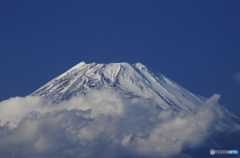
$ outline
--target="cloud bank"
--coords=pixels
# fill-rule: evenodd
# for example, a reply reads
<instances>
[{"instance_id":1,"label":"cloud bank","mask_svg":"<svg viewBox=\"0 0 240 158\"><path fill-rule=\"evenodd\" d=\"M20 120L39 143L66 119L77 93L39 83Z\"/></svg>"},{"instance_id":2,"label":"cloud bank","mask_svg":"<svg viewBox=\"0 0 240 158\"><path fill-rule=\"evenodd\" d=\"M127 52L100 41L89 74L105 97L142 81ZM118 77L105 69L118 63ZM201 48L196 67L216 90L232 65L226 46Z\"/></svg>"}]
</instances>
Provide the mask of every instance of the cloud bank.
<instances>
[{"instance_id":1,"label":"cloud bank","mask_svg":"<svg viewBox=\"0 0 240 158\"><path fill-rule=\"evenodd\" d=\"M172 157L181 155L184 149L189 149L200 146L206 139L216 131L216 124L223 116L223 110L218 104L219 95L215 95L206 101L204 105L200 106L191 112L183 111L176 114L169 109L161 111L157 111L155 105L149 100L138 99L128 100L121 98L119 94L112 90L102 90L100 91L92 91L86 95L82 96L78 96L66 101L56 104L47 99L35 96L17 97L0 102L0 157L12 157L25 158L29 157L76 158L91 158L96 157L100 158L143 157Z\"/></svg>"}]
</instances>

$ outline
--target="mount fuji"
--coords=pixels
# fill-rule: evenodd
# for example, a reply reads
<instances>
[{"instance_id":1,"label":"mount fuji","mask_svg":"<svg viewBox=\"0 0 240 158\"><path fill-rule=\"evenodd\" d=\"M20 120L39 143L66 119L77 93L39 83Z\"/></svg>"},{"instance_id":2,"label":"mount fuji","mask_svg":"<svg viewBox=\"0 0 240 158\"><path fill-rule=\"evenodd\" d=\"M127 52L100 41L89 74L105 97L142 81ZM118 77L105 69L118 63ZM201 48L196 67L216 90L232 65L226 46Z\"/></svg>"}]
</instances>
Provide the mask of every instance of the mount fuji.
<instances>
[{"instance_id":1,"label":"mount fuji","mask_svg":"<svg viewBox=\"0 0 240 158\"><path fill-rule=\"evenodd\" d=\"M130 99L135 98L141 98L152 101L158 110L162 110L171 109L176 113L180 111L192 111L206 102L207 98L194 94L189 91L163 75L159 73L155 72L150 68L140 63L131 64L124 62L120 63L100 64L94 63L86 64L85 62L81 62L68 70L59 76L50 81L30 95L39 96L48 98L56 102L61 102L69 99L75 96L88 93L88 91L95 89L109 88L114 90L121 94L122 97ZM228 110L224 109L228 117L240 123L239 117L232 113ZM229 127L223 123L219 123L219 129L224 130L224 129ZM237 122L234 127L234 131L240 131L240 126Z\"/></svg>"},{"instance_id":2,"label":"mount fuji","mask_svg":"<svg viewBox=\"0 0 240 158\"><path fill-rule=\"evenodd\" d=\"M81 62L47 83L28 96L11 98L8 100L0 102L0 157L49 157L92 158L96 157L103 158L182 158L190 158L213 157L210 154L210 149L221 150L236 150L240 151L240 119L238 115L231 112L226 108L219 105L218 100L221 96L216 94L209 98L194 94L163 75L140 63L130 64L125 62L119 63L102 64ZM240 154L235 155L228 155L228 157L236 157Z\"/></svg>"},{"instance_id":3,"label":"mount fuji","mask_svg":"<svg viewBox=\"0 0 240 158\"><path fill-rule=\"evenodd\" d=\"M154 100L159 107L159 108L164 109L171 108L177 111L181 109L184 110L190 110L196 108L196 106L203 104L206 100L206 98L199 96L195 95L182 87L176 83L159 73L155 73L141 63L137 63L132 65L125 63L98 64L96 63L86 64L83 62L81 62L64 73L49 82L31 94L32 95L36 95L52 99L55 102L60 102L69 99L74 96L87 93L90 89L112 88L121 93L124 97L128 98L141 97L146 99L150 98Z\"/></svg>"}]
</instances>

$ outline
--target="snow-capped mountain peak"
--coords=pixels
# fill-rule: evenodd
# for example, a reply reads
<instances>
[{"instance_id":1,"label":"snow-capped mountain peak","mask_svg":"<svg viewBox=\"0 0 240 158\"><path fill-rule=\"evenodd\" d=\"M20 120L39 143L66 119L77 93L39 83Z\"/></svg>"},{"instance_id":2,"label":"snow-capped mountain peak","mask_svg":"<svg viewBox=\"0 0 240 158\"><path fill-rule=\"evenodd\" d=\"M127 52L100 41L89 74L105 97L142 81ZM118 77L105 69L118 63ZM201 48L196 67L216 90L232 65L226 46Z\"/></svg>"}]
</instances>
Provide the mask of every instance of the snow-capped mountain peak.
<instances>
[{"instance_id":1,"label":"snow-capped mountain peak","mask_svg":"<svg viewBox=\"0 0 240 158\"><path fill-rule=\"evenodd\" d=\"M190 110L201 104L205 101L205 98L195 95L169 79L159 73L155 73L146 66L140 63L130 64L125 62L119 63L101 64L93 63L87 64L84 62L80 62L80 63L66 71L66 72L55 78L31 94L33 95L37 95L49 98L53 100L54 102L58 102L69 99L74 96L87 93L90 89L112 88L123 94L123 96L128 98L141 97L146 99L150 98L154 100L159 107L163 109L172 108L177 111L181 109Z\"/></svg>"},{"instance_id":2,"label":"snow-capped mountain peak","mask_svg":"<svg viewBox=\"0 0 240 158\"><path fill-rule=\"evenodd\" d=\"M85 62L81 62L64 73L50 81L30 95L36 95L48 98L58 105L63 101L68 100L75 96L80 95L79 98L91 95L90 91L97 89L97 94L100 94L99 97L105 97L105 95L101 96L102 92L101 89L113 89L118 92L116 94L123 98L124 102L140 100L144 105L149 106L149 109L154 109L156 105L156 111L152 110L158 115L153 114L156 120L161 119L163 115L169 117L169 111L171 116L169 126L158 129L169 128L177 129L183 124L189 128L191 134L194 133L199 134L204 137L205 136L200 134L205 131L205 135L211 135L213 131L217 131L217 135L231 132L239 138L240 124L240 118L218 104L217 100L221 97L219 95L215 95L209 99L194 94L179 85L163 75L155 72L150 68L140 63L130 64L125 62L105 64L92 63L86 64ZM98 111L107 110L104 106L97 104ZM111 105L112 113L119 110L119 109ZM215 140L222 139L221 136ZM183 118L187 118L184 122ZM177 137L174 142L179 139ZM150 121L152 119L147 117ZM188 132L186 139L189 135ZM127 107L130 104L126 104Z\"/></svg>"}]
</instances>

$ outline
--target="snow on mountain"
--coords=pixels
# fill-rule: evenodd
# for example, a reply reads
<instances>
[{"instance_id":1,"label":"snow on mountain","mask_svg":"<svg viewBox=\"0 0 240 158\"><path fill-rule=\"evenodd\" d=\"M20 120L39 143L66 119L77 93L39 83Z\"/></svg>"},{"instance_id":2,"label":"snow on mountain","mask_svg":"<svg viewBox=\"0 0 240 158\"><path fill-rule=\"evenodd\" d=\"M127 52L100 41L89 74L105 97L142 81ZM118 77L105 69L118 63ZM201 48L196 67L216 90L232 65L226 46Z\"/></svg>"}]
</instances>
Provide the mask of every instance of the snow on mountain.
<instances>
[{"instance_id":1,"label":"snow on mountain","mask_svg":"<svg viewBox=\"0 0 240 158\"><path fill-rule=\"evenodd\" d=\"M176 112L183 110L186 111L191 111L205 102L206 98L194 94L179 85L166 77L160 73L156 73L146 66L140 63L131 64L124 62L120 63L100 64L94 63L86 64L85 62L81 62L64 73L50 81L30 95L36 96L34 95L45 97L50 99L57 103L71 98L80 94L85 94L89 91L93 89L112 88L119 92L123 97L128 98L133 98L140 97L145 99L149 99L153 100L158 110L170 109ZM226 115L237 123L233 127L235 131L240 131L240 120L237 116L225 109ZM227 130L227 126L223 123L219 123L219 130L223 131Z\"/></svg>"},{"instance_id":2,"label":"snow on mountain","mask_svg":"<svg viewBox=\"0 0 240 158\"><path fill-rule=\"evenodd\" d=\"M100 64L94 63L87 64L83 62L81 62L64 73L49 82L31 94L33 95L37 95L52 99L54 102L58 102L69 99L74 96L87 93L90 89L110 88L114 88L128 98L141 97L148 99L150 98L154 100L159 107L159 108L164 109L171 108L177 111L181 109L188 110L194 109L195 107L204 103L206 99L193 94L176 83L167 78L159 73L155 73L149 68L140 63L136 63L131 65L125 62L121 63Z\"/></svg>"}]
</instances>

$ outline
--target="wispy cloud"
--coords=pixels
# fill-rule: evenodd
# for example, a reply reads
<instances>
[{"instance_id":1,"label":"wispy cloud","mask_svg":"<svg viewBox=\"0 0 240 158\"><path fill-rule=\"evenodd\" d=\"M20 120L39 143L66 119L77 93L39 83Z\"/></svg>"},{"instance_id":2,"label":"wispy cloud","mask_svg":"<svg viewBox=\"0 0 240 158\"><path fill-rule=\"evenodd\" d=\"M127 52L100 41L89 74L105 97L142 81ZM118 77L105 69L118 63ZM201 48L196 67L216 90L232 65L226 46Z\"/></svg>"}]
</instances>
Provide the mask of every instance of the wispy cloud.
<instances>
[{"instance_id":1,"label":"wispy cloud","mask_svg":"<svg viewBox=\"0 0 240 158\"><path fill-rule=\"evenodd\" d=\"M234 76L235 81L240 84L240 72L237 72Z\"/></svg>"},{"instance_id":2,"label":"wispy cloud","mask_svg":"<svg viewBox=\"0 0 240 158\"><path fill-rule=\"evenodd\" d=\"M55 157L82 157L89 158L96 157L101 158L110 157L114 158L125 157L137 157L141 156L148 157L170 157L181 154L184 149L189 148L193 148L203 143L215 130L216 122L223 116L223 112L218 104L219 95L215 95L208 100L205 104L197 108L192 112L181 112L177 114L170 110L166 110L158 112L150 101L140 99L128 100L122 99L117 92L106 90L101 91L93 91L86 95L76 97L58 104L54 104L49 100L40 97L32 96L10 98L10 99L0 102L0 156L7 157Z\"/></svg>"}]
</instances>

